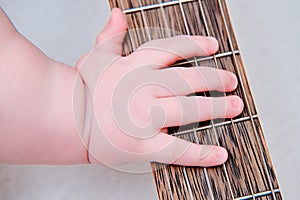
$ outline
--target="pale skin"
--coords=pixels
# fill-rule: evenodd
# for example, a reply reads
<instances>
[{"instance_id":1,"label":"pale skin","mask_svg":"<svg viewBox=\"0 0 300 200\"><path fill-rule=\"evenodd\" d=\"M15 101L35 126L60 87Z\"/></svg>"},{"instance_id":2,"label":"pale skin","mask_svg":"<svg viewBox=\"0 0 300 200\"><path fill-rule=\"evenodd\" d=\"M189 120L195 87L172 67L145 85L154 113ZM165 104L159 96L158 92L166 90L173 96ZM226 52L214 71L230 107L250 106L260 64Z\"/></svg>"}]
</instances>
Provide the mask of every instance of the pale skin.
<instances>
[{"instance_id":1,"label":"pale skin","mask_svg":"<svg viewBox=\"0 0 300 200\"><path fill-rule=\"evenodd\" d=\"M110 166L135 162L144 162L155 161L174 164L192 166L213 166L223 164L227 159L228 155L226 150L222 147L194 144L166 134L167 127L176 126L217 118L232 118L240 114L243 109L242 100L236 96L231 96L215 98L186 96L191 93L214 90L225 92L233 91L237 85L237 78L230 72L207 67L185 68L168 68L169 65L179 60L196 56L206 56L214 54L218 49L218 44L215 39L201 36L180 36L148 42L127 57L122 56L122 44L127 28L126 18L119 9L113 9L110 19L104 28L97 36L94 48L88 53L82 56L74 68L63 63L58 62L48 57L19 33L16 30L4 12L0 8L0 88L0 162L14 164L54 164L58 165L85 164L91 163ZM92 108L90 114L86 114L87 104ZM89 94L89 101L84 97Z\"/></svg>"}]
</instances>

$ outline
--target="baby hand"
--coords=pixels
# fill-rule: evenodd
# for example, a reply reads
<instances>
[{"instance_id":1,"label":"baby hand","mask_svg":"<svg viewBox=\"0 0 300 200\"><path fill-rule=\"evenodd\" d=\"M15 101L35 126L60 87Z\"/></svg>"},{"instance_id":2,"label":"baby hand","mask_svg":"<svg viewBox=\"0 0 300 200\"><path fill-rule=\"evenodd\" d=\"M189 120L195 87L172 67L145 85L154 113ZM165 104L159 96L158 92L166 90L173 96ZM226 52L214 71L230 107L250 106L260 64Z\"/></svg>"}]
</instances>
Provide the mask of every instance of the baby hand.
<instances>
[{"instance_id":1,"label":"baby hand","mask_svg":"<svg viewBox=\"0 0 300 200\"><path fill-rule=\"evenodd\" d=\"M208 166L219 165L227 161L227 151L221 147L195 144L166 134L166 128L217 118L232 118L240 114L243 109L243 102L239 97L235 96L220 97L216 98L199 96L185 96L197 92L214 90L225 92L235 90L238 81L233 73L208 67L196 67L188 68L178 67L168 68L168 66L176 61L196 56L207 56L215 53L218 49L218 44L214 38L199 36L180 36L164 39L154 40L144 44L129 56L122 57L122 45L127 29L126 19L121 10L113 9L110 20L98 36L93 50L79 60L76 67L83 81L90 96L90 101L85 103L91 105L91 114L88 118L90 122L89 137L82 139L88 149L90 162L111 166L133 162L148 161L155 161L190 166Z\"/></svg>"}]
</instances>

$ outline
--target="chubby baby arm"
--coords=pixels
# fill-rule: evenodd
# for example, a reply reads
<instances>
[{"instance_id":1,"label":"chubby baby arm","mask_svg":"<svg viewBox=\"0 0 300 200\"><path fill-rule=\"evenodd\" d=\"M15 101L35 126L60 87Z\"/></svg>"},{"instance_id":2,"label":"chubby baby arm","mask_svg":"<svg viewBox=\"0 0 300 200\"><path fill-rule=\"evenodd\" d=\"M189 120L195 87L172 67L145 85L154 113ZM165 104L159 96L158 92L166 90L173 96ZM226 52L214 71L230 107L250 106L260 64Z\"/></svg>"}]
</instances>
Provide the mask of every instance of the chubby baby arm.
<instances>
[{"instance_id":1,"label":"chubby baby arm","mask_svg":"<svg viewBox=\"0 0 300 200\"><path fill-rule=\"evenodd\" d=\"M87 163L87 152L78 135L75 124L73 115L74 107L77 112L81 112L83 119L84 105L84 95L82 82L78 81L77 76L77 72L69 66L55 61L49 58L36 47L20 34L16 30L4 12L0 9L0 89L0 163L23 164L72 164ZM76 93L77 105L73 105L74 93L76 87Z\"/></svg>"}]
</instances>

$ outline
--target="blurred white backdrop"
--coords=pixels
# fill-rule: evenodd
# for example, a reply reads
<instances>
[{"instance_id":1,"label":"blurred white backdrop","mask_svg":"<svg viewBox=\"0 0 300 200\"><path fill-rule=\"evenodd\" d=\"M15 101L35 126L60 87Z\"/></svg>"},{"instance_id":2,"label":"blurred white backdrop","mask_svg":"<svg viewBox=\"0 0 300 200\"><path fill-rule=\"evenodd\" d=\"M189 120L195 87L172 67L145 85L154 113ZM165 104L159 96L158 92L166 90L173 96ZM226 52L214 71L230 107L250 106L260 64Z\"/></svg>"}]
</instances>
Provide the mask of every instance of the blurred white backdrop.
<instances>
[{"instance_id":1,"label":"blurred white backdrop","mask_svg":"<svg viewBox=\"0 0 300 200\"><path fill-rule=\"evenodd\" d=\"M300 177L297 172L300 168L300 135L298 129L300 118L300 105L298 101L300 94L299 82L300 74L300 67L298 63L300 40L300 1L294 0L281 1L277 0L272 1L260 0L240 0L228 2L241 50L245 61L246 67L271 154L278 176L283 194L286 199L295 199L300 196L300 192L298 188L300 184ZM0 165L0 200L21 200L25 199L38 200L50 200L70 199L79 200L106 199L110 200L119 199L157 199L155 188L151 174L136 175L120 173L103 167L91 166L49 167L51 166L12 166ZM96 35L103 26L109 15L109 6L105 0L53 0L49 1L29 0L0 0L0 6L5 10L21 33L41 49L50 57L69 64L73 66L80 55L88 51L92 46Z\"/></svg>"}]
</instances>

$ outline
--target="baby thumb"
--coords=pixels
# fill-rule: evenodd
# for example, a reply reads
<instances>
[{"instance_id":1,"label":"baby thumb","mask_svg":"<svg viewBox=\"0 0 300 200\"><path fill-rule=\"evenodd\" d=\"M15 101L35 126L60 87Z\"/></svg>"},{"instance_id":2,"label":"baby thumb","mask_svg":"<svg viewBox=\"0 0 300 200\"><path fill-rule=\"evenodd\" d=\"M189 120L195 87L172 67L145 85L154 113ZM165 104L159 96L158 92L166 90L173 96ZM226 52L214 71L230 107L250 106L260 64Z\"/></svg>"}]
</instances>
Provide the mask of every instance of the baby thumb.
<instances>
[{"instance_id":1,"label":"baby thumb","mask_svg":"<svg viewBox=\"0 0 300 200\"><path fill-rule=\"evenodd\" d=\"M122 54L122 44L124 40L124 38L127 32L128 25L126 20L126 16L123 14L122 10L117 8L113 8L110 17L108 21L101 32L97 35L95 44L95 48L97 48L101 46L101 48L105 48L105 50L120 55Z\"/></svg>"}]
</instances>

